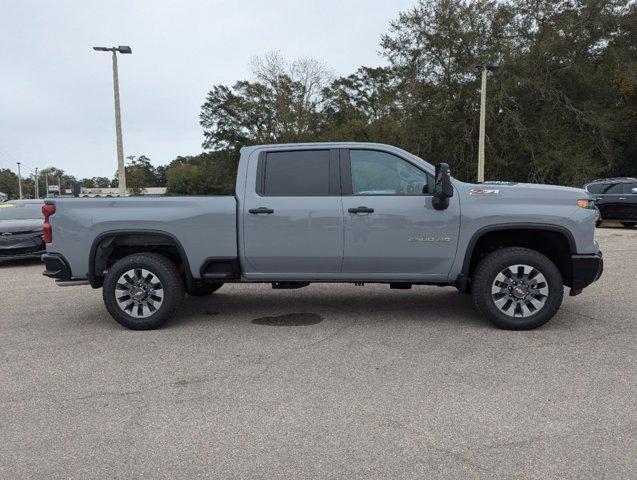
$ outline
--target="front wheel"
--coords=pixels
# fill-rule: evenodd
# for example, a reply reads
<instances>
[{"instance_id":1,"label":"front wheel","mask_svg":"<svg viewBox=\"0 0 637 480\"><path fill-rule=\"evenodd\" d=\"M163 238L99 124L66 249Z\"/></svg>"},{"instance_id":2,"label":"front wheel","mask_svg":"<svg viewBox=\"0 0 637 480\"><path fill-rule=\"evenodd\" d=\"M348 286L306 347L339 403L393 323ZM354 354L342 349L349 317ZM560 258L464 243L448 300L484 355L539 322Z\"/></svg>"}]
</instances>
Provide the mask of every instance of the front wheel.
<instances>
[{"instance_id":1,"label":"front wheel","mask_svg":"<svg viewBox=\"0 0 637 480\"><path fill-rule=\"evenodd\" d=\"M115 263L109 270L105 278L103 288L103 297L107 310L116 321L127 328L135 330L146 330L158 328L164 324L172 317L184 298L184 284L182 276L174 263L162 255L149 253L141 253L127 256Z\"/></svg>"},{"instance_id":2,"label":"front wheel","mask_svg":"<svg viewBox=\"0 0 637 480\"><path fill-rule=\"evenodd\" d=\"M479 263L474 274L472 294L477 309L499 328L514 330L527 330L536 328L548 322L555 314L561 305L563 297L563 284L561 275L554 263L545 256L536 251L518 247L506 247L498 250L490 254Z\"/></svg>"},{"instance_id":3,"label":"front wheel","mask_svg":"<svg viewBox=\"0 0 637 480\"><path fill-rule=\"evenodd\" d=\"M634 228L637 224L637 222L621 222L622 225L627 228Z\"/></svg>"}]
</instances>

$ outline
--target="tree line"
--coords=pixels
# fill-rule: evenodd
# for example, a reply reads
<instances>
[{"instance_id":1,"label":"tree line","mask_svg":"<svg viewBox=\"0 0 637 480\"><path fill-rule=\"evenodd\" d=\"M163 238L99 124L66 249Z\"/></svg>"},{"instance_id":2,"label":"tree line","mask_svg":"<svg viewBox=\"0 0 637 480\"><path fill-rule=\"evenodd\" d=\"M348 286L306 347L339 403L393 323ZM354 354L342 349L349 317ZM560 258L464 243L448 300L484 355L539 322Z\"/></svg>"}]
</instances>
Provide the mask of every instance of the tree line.
<instances>
[{"instance_id":1,"label":"tree line","mask_svg":"<svg viewBox=\"0 0 637 480\"><path fill-rule=\"evenodd\" d=\"M203 153L176 158L166 166L154 167L147 156L129 157L126 168L128 186L134 189L149 186L167 186L169 194L232 194L240 149L243 145L319 141L357 141L386 143L399 146L434 164L448 162L455 177L468 181L476 181L480 86L476 64L500 65L488 78L486 124L486 179L578 185L602 176L637 175L637 4L631 0L420 0L412 9L398 14L380 40L380 53L387 65L382 67L362 66L347 76L335 77L326 65L312 58L289 61L275 53L253 59L252 76L229 85L214 85L205 98L199 118L203 131ZM96 178L80 180L86 186L117 186L117 179ZM52 168L51 172L69 180L73 177ZM1 191L7 174L0 170Z\"/></svg>"},{"instance_id":2,"label":"tree line","mask_svg":"<svg viewBox=\"0 0 637 480\"><path fill-rule=\"evenodd\" d=\"M637 5L631 0L420 0L415 7L397 16L380 42L381 54L387 61L388 67L362 67L350 75L333 79L325 67L312 59L288 63L275 54L256 60L253 79L239 81L231 86L217 85L208 93L199 118L204 131L204 147L213 151L235 153L244 144L335 140L379 142L399 146L434 164L446 161L456 177L469 181L476 181L480 82L475 66L482 63L500 65L488 80L486 144L486 179L538 182L579 186L599 176L637 175Z\"/></svg>"}]
</instances>

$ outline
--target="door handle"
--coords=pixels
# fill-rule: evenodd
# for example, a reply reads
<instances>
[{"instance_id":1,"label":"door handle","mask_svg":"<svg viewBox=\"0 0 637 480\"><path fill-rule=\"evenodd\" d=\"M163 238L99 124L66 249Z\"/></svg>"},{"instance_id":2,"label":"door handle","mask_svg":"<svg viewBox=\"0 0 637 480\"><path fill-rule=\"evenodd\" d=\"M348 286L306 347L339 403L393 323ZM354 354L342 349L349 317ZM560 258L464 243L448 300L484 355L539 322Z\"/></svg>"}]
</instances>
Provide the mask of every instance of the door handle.
<instances>
[{"instance_id":1,"label":"door handle","mask_svg":"<svg viewBox=\"0 0 637 480\"><path fill-rule=\"evenodd\" d=\"M375 209L364 206L361 206L357 207L349 208L348 211L350 213L373 213Z\"/></svg>"},{"instance_id":2,"label":"door handle","mask_svg":"<svg viewBox=\"0 0 637 480\"><path fill-rule=\"evenodd\" d=\"M252 214L270 214L274 213L274 210L270 208L264 207L261 207L257 208L249 209L249 213Z\"/></svg>"},{"instance_id":3,"label":"door handle","mask_svg":"<svg viewBox=\"0 0 637 480\"><path fill-rule=\"evenodd\" d=\"M626 197L619 197L619 200L626 200Z\"/></svg>"}]
</instances>

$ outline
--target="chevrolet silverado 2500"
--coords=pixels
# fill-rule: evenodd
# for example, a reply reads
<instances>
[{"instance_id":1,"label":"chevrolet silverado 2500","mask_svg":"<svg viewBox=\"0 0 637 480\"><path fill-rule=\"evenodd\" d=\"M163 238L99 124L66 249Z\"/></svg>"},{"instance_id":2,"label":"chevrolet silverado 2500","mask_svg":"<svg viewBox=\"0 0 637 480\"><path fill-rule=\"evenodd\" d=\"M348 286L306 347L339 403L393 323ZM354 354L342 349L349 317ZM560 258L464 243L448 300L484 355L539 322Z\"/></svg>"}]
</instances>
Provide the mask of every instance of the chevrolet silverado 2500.
<instances>
[{"instance_id":1,"label":"chevrolet silverado 2500","mask_svg":"<svg viewBox=\"0 0 637 480\"><path fill-rule=\"evenodd\" d=\"M174 315L185 295L210 295L227 282L268 282L275 288L300 288L315 282L383 283L401 289L417 285L454 286L463 293L471 293L477 309L501 329L530 329L543 325L558 311L566 285L574 296L602 275L602 255L593 236L598 213L588 193L583 189L533 184L497 183L469 184L451 177L447 164L432 165L407 152L389 145L361 143L317 143L256 146L242 148L234 196L188 197L153 197L48 199L43 207L46 275L62 285L90 284L94 288L102 288L105 306L116 321L132 330L158 328Z\"/></svg>"}]
</instances>

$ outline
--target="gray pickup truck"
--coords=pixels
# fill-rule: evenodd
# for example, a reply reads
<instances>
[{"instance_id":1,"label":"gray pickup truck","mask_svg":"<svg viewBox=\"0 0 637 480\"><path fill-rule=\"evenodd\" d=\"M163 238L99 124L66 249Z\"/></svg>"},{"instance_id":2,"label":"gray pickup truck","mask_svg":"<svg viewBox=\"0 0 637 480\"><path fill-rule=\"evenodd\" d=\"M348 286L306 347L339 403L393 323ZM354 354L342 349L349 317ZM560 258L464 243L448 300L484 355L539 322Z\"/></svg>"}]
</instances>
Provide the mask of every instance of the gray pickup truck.
<instances>
[{"instance_id":1,"label":"gray pickup truck","mask_svg":"<svg viewBox=\"0 0 637 480\"><path fill-rule=\"evenodd\" d=\"M531 184L499 183L470 184L451 178L447 164L431 165L406 151L387 145L363 143L313 143L245 147L241 151L234 196L187 197L142 197L86 199L48 199L43 207L46 275L61 285L89 284L94 288L102 287L105 306L116 321L132 330L158 328L173 316L185 295L210 295L227 282L268 282L276 289L302 288L313 282L384 283L399 290L418 285L455 286L460 292L472 294L477 309L501 329L533 329L546 323L560 307L565 284L574 296L600 277L603 268L602 255L594 236L598 210L584 189Z\"/></svg>"}]
</instances>

